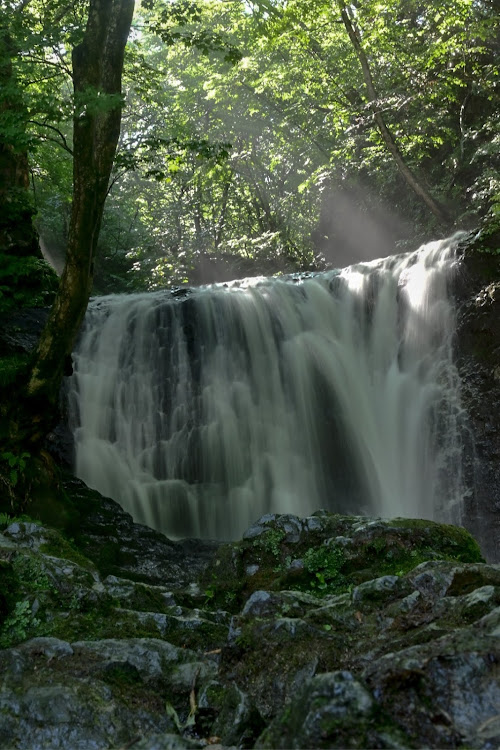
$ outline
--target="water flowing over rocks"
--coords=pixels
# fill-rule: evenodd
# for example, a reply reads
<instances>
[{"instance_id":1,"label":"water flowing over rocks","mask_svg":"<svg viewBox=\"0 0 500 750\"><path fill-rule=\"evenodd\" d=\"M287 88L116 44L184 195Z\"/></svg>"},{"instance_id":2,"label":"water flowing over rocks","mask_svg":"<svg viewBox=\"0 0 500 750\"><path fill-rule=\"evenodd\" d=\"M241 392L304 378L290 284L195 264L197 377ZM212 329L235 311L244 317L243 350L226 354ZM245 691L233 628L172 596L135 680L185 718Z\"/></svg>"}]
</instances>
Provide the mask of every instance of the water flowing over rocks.
<instances>
[{"instance_id":1,"label":"water flowing over rocks","mask_svg":"<svg viewBox=\"0 0 500 750\"><path fill-rule=\"evenodd\" d=\"M319 512L307 518L268 514L248 529L241 541L226 544L195 540L173 543L157 532L137 524L114 502L68 477L63 488L74 515L70 534L34 522L4 521L0 537L0 749L76 748L83 750L130 747L152 750L212 747L305 748L464 748L492 750L499 745L500 566L484 564L477 544L465 530L419 519L384 520Z\"/></svg>"},{"instance_id":2,"label":"water flowing over rocks","mask_svg":"<svg viewBox=\"0 0 500 750\"><path fill-rule=\"evenodd\" d=\"M90 305L74 357L74 374L69 383L68 408L75 439L75 473L90 486L118 500L135 519L174 537L239 538L256 517L269 513L309 515L322 506L332 512L415 516L462 524L462 411L459 396L459 381L452 355L455 311L449 288L456 266L458 236L426 244L414 252L299 278L256 278L198 288L182 299L165 292L104 297Z\"/></svg>"},{"instance_id":3,"label":"water flowing over rocks","mask_svg":"<svg viewBox=\"0 0 500 750\"><path fill-rule=\"evenodd\" d=\"M488 561L500 561L500 407L500 292L500 263L497 255L498 235L484 239L483 235L472 234L459 242L457 252L461 259L455 270L455 275L451 286L456 305L456 330L453 340L454 360L460 377L462 482L464 491L461 517L441 519L464 524L480 542L483 553ZM27 355L32 351L47 314L47 310L39 309L23 310L2 318L0 328L0 356L10 357ZM47 440L47 447L57 459L71 465L74 451L73 438L65 423L61 422ZM170 484L169 497L183 504L183 488L176 482ZM190 300L193 292L187 288L170 293L173 299ZM312 485L308 485L300 495L310 497ZM318 502L310 510L293 512L311 512L323 504ZM363 507L359 512L382 512ZM264 510L256 510L247 524ZM396 509L381 515L393 515L401 511ZM334 508L342 513L353 508ZM326 457L330 463L331 450ZM333 497L332 506L338 501Z\"/></svg>"},{"instance_id":4,"label":"water flowing over rocks","mask_svg":"<svg viewBox=\"0 0 500 750\"><path fill-rule=\"evenodd\" d=\"M137 748L141 750L180 750L184 748L460 748L494 750L500 746L500 564L486 563L472 537L462 529L428 521L397 518L391 520L317 512L304 518L290 513L267 513L248 527L240 540L227 544L206 539L170 540L156 530L138 524L118 505L67 474L61 491L45 499L44 523L0 517L0 748L7 750ZM464 256L452 286L457 305L454 358L461 382L463 468L466 489L463 522L475 534L488 561L500 561L500 273L498 257L476 252L474 238L463 244ZM0 329L0 356L25 355L32 350L46 313L38 310L11 317ZM49 448L69 461L73 447L63 431L50 437Z\"/></svg>"}]
</instances>

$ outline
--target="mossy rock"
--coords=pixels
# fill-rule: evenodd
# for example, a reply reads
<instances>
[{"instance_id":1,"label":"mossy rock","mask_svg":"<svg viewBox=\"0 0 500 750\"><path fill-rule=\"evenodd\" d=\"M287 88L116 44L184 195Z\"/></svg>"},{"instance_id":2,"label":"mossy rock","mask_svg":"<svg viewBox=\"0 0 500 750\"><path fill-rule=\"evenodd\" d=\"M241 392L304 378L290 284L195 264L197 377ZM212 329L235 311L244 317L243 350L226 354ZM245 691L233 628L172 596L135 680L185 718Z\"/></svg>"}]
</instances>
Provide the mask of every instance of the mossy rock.
<instances>
[{"instance_id":1,"label":"mossy rock","mask_svg":"<svg viewBox=\"0 0 500 750\"><path fill-rule=\"evenodd\" d=\"M264 517L249 529L242 541L221 546L202 579L202 583L213 606L223 606L236 612L253 592L259 590L276 591L286 589L297 589L321 595L341 593L362 582L389 575L403 575L421 563L430 560L445 560L474 563L483 561L478 544L465 529L427 520L399 518L391 520L373 519L356 516L343 516L322 511L309 518L301 519L290 515Z\"/></svg>"},{"instance_id":2,"label":"mossy rock","mask_svg":"<svg viewBox=\"0 0 500 750\"><path fill-rule=\"evenodd\" d=\"M318 675L305 684L291 703L270 725L263 733L255 745L256 748L302 748L306 747L323 748L400 747L414 747L407 736L379 710L369 690L348 671L337 671Z\"/></svg>"}]
</instances>

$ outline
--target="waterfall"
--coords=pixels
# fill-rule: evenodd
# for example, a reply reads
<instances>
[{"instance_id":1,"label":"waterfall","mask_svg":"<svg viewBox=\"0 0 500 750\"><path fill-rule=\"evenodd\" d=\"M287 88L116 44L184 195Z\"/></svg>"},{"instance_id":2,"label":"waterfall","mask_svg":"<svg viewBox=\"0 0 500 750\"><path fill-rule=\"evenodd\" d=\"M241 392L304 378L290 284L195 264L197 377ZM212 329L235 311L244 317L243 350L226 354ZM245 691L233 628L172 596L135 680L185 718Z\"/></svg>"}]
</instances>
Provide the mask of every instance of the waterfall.
<instances>
[{"instance_id":1,"label":"waterfall","mask_svg":"<svg viewBox=\"0 0 500 750\"><path fill-rule=\"evenodd\" d=\"M138 521L161 530L172 538L188 536L236 539L257 517L272 512L307 515L321 508L344 513L431 518L461 523L461 414L458 377L452 359L454 312L447 290L455 259L454 238L425 245L418 251L324 273L285 279L257 278L182 291L105 297L92 301L77 350L69 390L70 421L74 429L77 475L102 493L116 499Z\"/></svg>"}]
</instances>

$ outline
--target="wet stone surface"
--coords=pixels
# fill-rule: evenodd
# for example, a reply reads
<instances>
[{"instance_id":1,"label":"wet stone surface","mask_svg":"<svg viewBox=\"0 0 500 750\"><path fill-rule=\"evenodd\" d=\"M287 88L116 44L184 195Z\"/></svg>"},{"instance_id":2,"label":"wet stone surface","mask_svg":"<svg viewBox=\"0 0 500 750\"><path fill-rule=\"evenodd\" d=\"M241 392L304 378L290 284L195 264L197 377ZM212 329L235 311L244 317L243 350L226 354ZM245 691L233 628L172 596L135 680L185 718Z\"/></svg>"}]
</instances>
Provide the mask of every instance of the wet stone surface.
<instances>
[{"instance_id":1,"label":"wet stone surface","mask_svg":"<svg viewBox=\"0 0 500 750\"><path fill-rule=\"evenodd\" d=\"M72 480L66 488L81 511L78 535L70 539L44 524L15 522L0 530L0 749L77 748L85 750L131 746L148 750L212 747L308 748L385 748L458 747L492 750L499 745L500 566L484 564L477 544L464 530L426 521L369 519L320 513L304 520L293 516L266 516L255 523L241 541L228 544L190 541L178 544L134 522L119 506Z\"/></svg>"}]
</instances>

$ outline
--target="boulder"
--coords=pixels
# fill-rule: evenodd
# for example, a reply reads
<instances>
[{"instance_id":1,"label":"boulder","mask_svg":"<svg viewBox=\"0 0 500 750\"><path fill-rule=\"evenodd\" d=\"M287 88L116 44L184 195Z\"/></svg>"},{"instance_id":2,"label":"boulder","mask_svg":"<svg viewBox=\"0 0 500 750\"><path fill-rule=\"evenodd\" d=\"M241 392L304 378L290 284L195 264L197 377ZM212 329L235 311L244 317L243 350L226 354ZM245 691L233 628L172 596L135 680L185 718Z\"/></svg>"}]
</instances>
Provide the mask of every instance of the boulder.
<instances>
[{"instance_id":1,"label":"boulder","mask_svg":"<svg viewBox=\"0 0 500 750\"><path fill-rule=\"evenodd\" d=\"M473 538L463 529L421 520L354 517L320 512L309 518L273 515L259 519L238 543L222 544L194 541L174 542L136 523L116 504L73 480L66 482L66 491L79 520L72 537L45 524L27 520L3 520L0 532L0 676L0 747L12 749L75 747L85 750L136 746L145 750L178 750L210 746L222 748L384 747L389 748L449 747L492 750L499 742L500 566L485 563Z\"/></svg>"}]
</instances>

